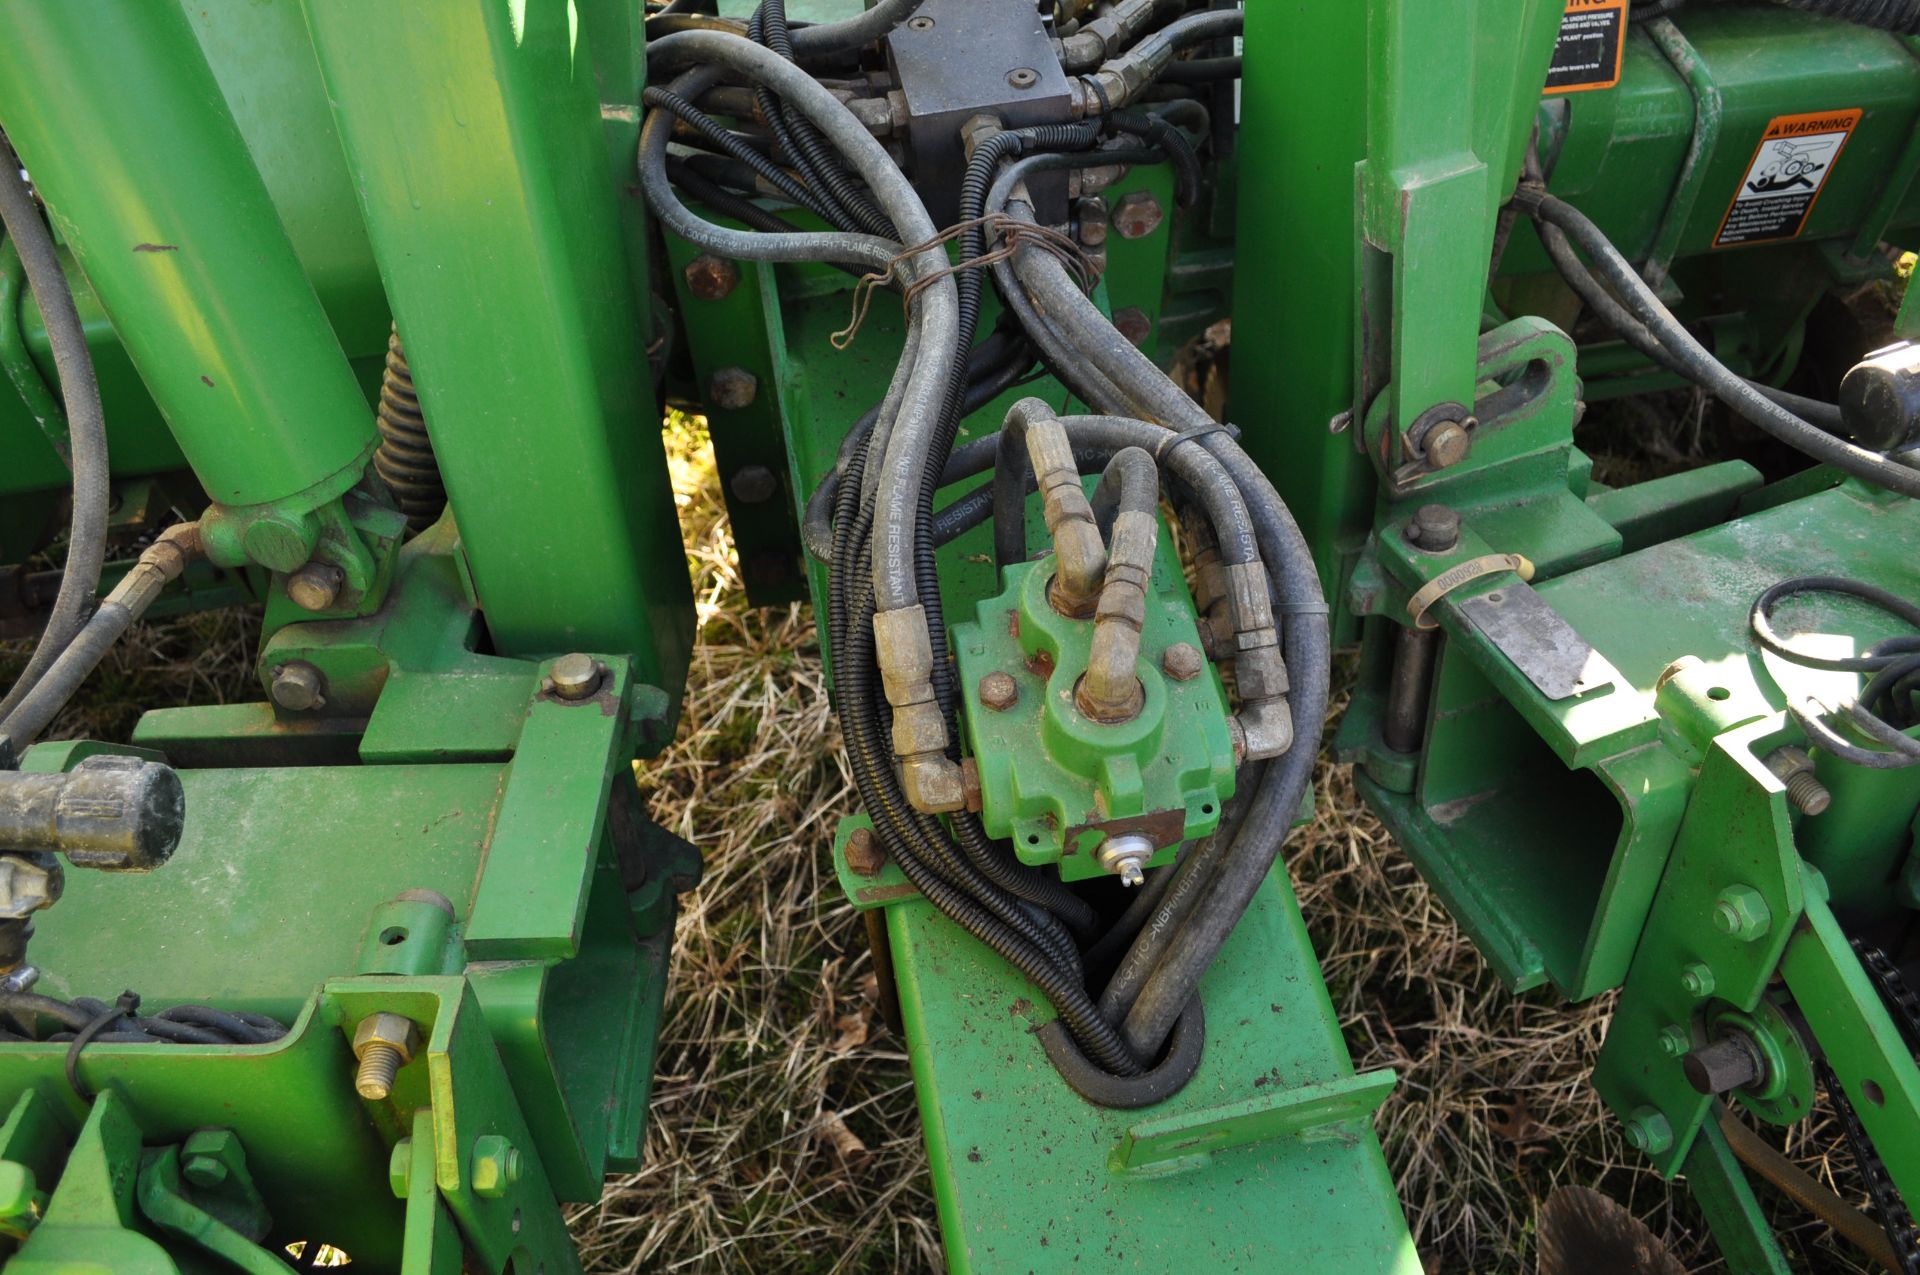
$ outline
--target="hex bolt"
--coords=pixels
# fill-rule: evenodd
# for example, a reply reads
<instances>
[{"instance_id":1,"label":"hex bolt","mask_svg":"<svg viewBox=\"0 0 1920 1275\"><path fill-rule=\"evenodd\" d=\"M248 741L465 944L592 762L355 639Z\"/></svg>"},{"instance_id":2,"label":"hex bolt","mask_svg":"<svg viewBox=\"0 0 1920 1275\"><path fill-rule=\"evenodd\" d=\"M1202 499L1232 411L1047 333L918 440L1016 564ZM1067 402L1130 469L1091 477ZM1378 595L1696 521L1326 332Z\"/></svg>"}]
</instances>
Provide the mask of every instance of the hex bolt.
<instances>
[{"instance_id":1,"label":"hex bolt","mask_svg":"<svg viewBox=\"0 0 1920 1275\"><path fill-rule=\"evenodd\" d=\"M1144 868L1157 849L1150 838L1137 834L1122 834L1108 837L1096 851L1096 860L1102 869L1121 878L1123 886L1131 888L1140 886L1144 880Z\"/></svg>"},{"instance_id":2,"label":"hex bolt","mask_svg":"<svg viewBox=\"0 0 1920 1275\"><path fill-rule=\"evenodd\" d=\"M353 1048L358 1061L354 1082L358 1096L371 1101L384 1101L390 1096L397 1071L414 1057L420 1043L419 1030L413 1022L398 1014L382 1012L366 1016L357 1026L353 1039Z\"/></svg>"},{"instance_id":3,"label":"hex bolt","mask_svg":"<svg viewBox=\"0 0 1920 1275\"><path fill-rule=\"evenodd\" d=\"M1459 514L1447 505L1427 504L1418 508L1407 525L1403 536L1415 547L1430 553L1449 553L1459 545L1461 522Z\"/></svg>"},{"instance_id":4,"label":"hex bolt","mask_svg":"<svg viewBox=\"0 0 1920 1275\"><path fill-rule=\"evenodd\" d=\"M993 711L999 712L1009 710L1019 701L1019 686L1008 673L996 671L986 674L981 680L978 687L979 698L984 706Z\"/></svg>"},{"instance_id":5,"label":"hex bolt","mask_svg":"<svg viewBox=\"0 0 1920 1275\"><path fill-rule=\"evenodd\" d=\"M290 712L303 712L325 706L326 679L316 666L304 660L290 660L274 669L269 689L270 697L276 706Z\"/></svg>"},{"instance_id":6,"label":"hex bolt","mask_svg":"<svg viewBox=\"0 0 1920 1275\"><path fill-rule=\"evenodd\" d=\"M289 576L285 585L287 596L302 609L312 612L324 611L333 607L344 584L344 572L337 566L317 561L310 561Z\"/></svg>"},{"instance_id":7,"label":"hex bolt","mask_svg":"<svg viewBox=\"0 0 1920 1275\"><path fill-rule=\"evenodd\" d=\"M1164 211L1156 199L1148 192L1134 192L1121 199L1114 208L1112 220L1115 231L1125 240L1137 240L1153 234L1164 221Z\"/></svg>"},{"instance_id":8,"label":"hex bolt","mask_svg":"<svg viewBox=\"0 0 1920 1275\"><path fill-rule=\"evenodd\" d=\"M759 382L757 376L741 367L730 366L718 369L711 379L708 398L709 405L722 410L737 411L746 409L756 402Z\"/></svg>"},{"instance_id":9,"label":"hex bolt","mask_svg":"<svg viewBox=\"0 0 1920 1275\"><path fill-rule=\"evenodd\" d=\"M1096 195L1083 197L1075 204L1079 231L1079 242L1086 248L1098 248L1106 242L1109 226L1110 210L1104 198Z\"/></svg>"},{"instance_id":10,"label":"hex bolt","mask_svg":"<svg viewBox=\"0 0 1920 1275\"><path fill-rule=\"evenodd\" d=\"M1743 1032L1732 1031L1715 1041L1690 1052L1683 1058L1683 1070L1690 1087L1704 1095L1718 1095L1759 1085L1764 1082L1766 1075L1765 1060L1751 1038Z\"/></svg>"},{"instance_id":11,"label":"hex bolt","mask_svg":"<svg viewBox=\"0 0 1920 1275\"><path fill-rule=\"evenodd\" d=\"M1800 812L1809 816L1818 816L1831 805L1831 794L1817 777L1812 759L1802 748L1788 746L1775 750L1766 759L1766 765L1786 785L1788 800Z\"/></svg>"},{"instance_id":12,"label":"hex bolt","mask_svg":"<svg viewBox=\"0 0 1920 1275\"><path fill-rule=\"evenodd\" d=\"M554 696L569 701L578 701L591 697L601 684L606 667L591 656L579 653L572 653L555 660L548 674Z\"/></svg>"},{"instance_id":13,"label":"hex bolt","mask_svg":"<svg viewBox=\"0 0 1920 1275\"><path fill-rule=\"evenodd\" d=\"M739 281L738 269L732 261L709 254L702 254L689 263L683 272L690 291L698 300L723 300L734 290Z\"/></svg>"},{"instance_id":14,"label":"hex bolt","mask_svg":"<svg viewBox=\"0 0 1920 1275\"><path fill-rule=\"evenodd\" d=\"M1038 72L1030 68L1021 67L1011 71L1007 77L1008 84L1013 88L1023 90L1031 88L1037 84L1039 77Z\"/></svg>"},{"instance_id":15,"label":"hex bolt","mask_svg":"<svg viewBox=\"0 0 1920 1275\"><path fill-rule=\"evenodd\" d=\"M1722 933L1744 942L1752 942L1764 936L1770 927L1771 918L1770 909L1763 895L1751 887L1737 883L1722 890L1715 902L1713 916L1716 929Z\"/></svg>"},{"instance_id":16,"label":"hex bolt","mask_svg":"<svg viewBox=\"0 0 1920 1275\"><path fill-rule=\"evenodd\" d=\"M1205 659L1201 652L1191 644L1182 642L1173 644L1166 648L1162 657L1162 670L1168 677L1177 682L1191 681L1201 673L1205 666Z\"/></svg>"},{"instance_id":17,"label":"hex bolt","mask_svg":"<svg viewBox=\"0 0 1920 1275\"><path fill-rule=\"evenodd\" d=\"M729 486L735 498L745 504L760 504L770 500L779 490L778 479L769 467L761 465L747 465L736 471L730 481Z\"/></svg>"},{"instance_id":18,"label":"hex bolt","mask_svg":"<svg viewBox=\"0 0 1920 1275\"><path fill-rule=\"evenodd\" d=\"M505 1137L494 1133L476 1138L473 1149L470 1172L472 1191L485 1198L500 1198L521 1179L521 1152Z\"/></svg>"},{"instance_id":19,"label":"hex bolt","mask_svg":"<svg viewBox=\"0 0 1920 1275\"><path fill-rule=\"evenodd\" d=\"M1113 313L1112 322L1117 331L1133 346L1140 348L1151 334L1152 324L1146 313L1137 307L1125 307Z\"/></svg>"},{"instance_id":20,"label":"hex bolt","mask_svg":"<svg viewBox=\"0 0 1920 1275\"><path fill-rule=\"evenodd\" d=\"M871 878L877 876L887 864L887 854L870 827L857 827L849 833L844 852L849 869L860 876Z\"/></svg>"},{"instance_id":21,"label":"hex bolt","mask_svg":"<svg viewBox=\"0 0 1920 1275\"><path fill-rule=\"evenodd\" d=\"M1684 966L1681 975L1681 987L1691 996L1697 999L1704 999L1712 994L1716 984L1713 972L1709 966L1700 962L1690 962Z\"/></svg>"},{"instance_id":22,"label":"hex bolt","mask_svg":"<svg viewBox=\"0 0 1920 1275\"><path fill-rule=\"evenodd\" d=\"M1663 1114L1652 1106L1643 1106L1636 1109L1625 1125L1625 1135L1627 1143L1637 1150L1650 1155L1662 1153L1671 1147L1673 1138L1671 1126Z\"/></svg>"},{"instance_id":23,"label":"hex bolt","mask_svg":"<svg viewBox=\"0 0 1920 1275\"><path fill-rule=\"evenodd\" d=\"M202 1153L181 1156L181 1171L184 1178L195 1186L212 1189L221 1185L228 1177L228 1167L215 1156Z\"/></svg>"},{"instance_id":24,"label":"hex bolt","mask_svg":"<svg viewBox=\"0 0 1920 1275\"><path fill-rule=\"evenodd\" d=\"M1686 1029L1676 1024L1672 1024L1661 1029L1658 1038L1659 1047L1663 1055L1676 1058L1685 1054L1690 1046L1690 1036Z\"/></svg>"},{"instance_id":25,"label":"hex bolt","mask_svg":"<svg viewBox=\"0 0 1920 1275\"><path fill-rule=\"evenodd\" d=\"M1470 434L1464 422L1446 421L1436 425L1427 431L1422 440L1427 464L1431 469L1443 469L1451 467L1466 459L1470 449Z\"/></svg>"}]
</instances>

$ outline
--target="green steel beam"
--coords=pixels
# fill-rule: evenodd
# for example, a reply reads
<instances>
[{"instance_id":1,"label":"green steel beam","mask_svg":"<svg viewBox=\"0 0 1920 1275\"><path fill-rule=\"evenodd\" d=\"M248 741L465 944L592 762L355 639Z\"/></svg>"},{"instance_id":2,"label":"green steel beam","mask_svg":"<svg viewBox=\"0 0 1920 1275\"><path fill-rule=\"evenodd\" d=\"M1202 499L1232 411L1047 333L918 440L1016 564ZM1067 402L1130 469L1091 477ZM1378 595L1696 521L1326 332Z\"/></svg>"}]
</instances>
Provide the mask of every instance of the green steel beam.
<instances>
[{"instance_id":1,"label":"green steel beam","mask_svg":"<svg viewBox=\"0 0 1920 1275\"><path fill-rule=\"evenodd\" d=\"M376 0L327 0L306 5L308 24L425 414L495 650L520 656L583 650L632 654L640 679L679 694L690 646L692 607L648 371L646 314L618 212L632 181L610 163L603 113L636 111L638 62L626 48L601 57L589 38L609 27L570 19L571 6L455 2L400 10ZM627 79L602 83L598 66L625 67Z\"/></svg>"}]
</instances>

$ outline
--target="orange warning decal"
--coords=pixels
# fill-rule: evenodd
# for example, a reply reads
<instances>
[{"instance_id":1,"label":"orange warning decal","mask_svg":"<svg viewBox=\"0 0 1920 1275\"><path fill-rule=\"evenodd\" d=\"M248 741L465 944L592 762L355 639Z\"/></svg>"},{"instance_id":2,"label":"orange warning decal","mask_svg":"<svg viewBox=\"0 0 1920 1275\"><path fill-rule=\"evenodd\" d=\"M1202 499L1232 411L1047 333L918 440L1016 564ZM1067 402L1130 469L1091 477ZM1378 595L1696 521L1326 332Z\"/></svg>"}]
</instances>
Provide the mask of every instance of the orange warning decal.
<instances>
[{"instance_id":1,"label":"orange warning decal","mask_svg":"<svg viewBox=\"0 0 1920 1275\"><path fill-rule=\"evenodd\" d=\"M1859 108L1778 116L1768 124L1717 233L1713 246L1719 248L1792 239L1800 235L1833 169L1863 113Z\"/></svg>"},{"instance_id":2,"label":"orange warning decal","mask_svg":"<svg viewBox=\"0 0 1920 1275\"><path fill-rule=\"evenodd\" d=\"M1565 12L1546 82L1545 94L1552 95L1613 88L1619 83L1626 39L1628 0L1565 0Z\"/></svg>"}]
</instances>

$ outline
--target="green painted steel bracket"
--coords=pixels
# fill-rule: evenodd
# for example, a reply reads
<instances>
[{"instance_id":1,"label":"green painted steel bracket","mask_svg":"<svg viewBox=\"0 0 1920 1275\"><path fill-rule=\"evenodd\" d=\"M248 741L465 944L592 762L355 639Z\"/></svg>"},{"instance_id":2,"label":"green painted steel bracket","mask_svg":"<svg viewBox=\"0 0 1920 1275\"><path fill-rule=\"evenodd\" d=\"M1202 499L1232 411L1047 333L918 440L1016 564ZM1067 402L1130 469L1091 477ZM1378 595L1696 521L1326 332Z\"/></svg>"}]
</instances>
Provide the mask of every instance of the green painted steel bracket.
<instances>
[{"instance_id":1,"label":"green painted steel bracket","mask_svg":"<svg viewBox=\"0 0 1920 1275\"><path fill-rule=\"evenodd\" d=\"M1815 868L1800 864L1805 913L1778 967L1859 1119L1903 1197L1920 1191L1920 1065L1829 908L1827 884Z\"/></svg>"},{"instance_id":2,"label":"green painted steel bracket","mask_svg":"<svg viewBox=\"0 0 1920 1275\"><path fill-rule=\"evenodd\" d=\"M1683 1169L1690 1192L1707 1218L1714 1240L1734 1275L1789 1275L1790 1269L1769 1221L1742 1167L1716 1123L1705 1123L1684 1161Z\"/></svg>"},{"instance_id":3,"label":"green painted steel bracket","mask_svg":"<svg viewBox=\"0 0 1920 1275\"><path fill-rule=\"evenodd\" d=\"M1391 1069L1379 1070L1291 1088L1274 1087L1269 1094L1232 1104L1142 1122L1128 1128L1111 1158L1115 1172L1166 1172L1233 1148L1274 1139L1353 1138L1355 1121L1363 1128L1396 1085L1397 1077Z\"/></svg>"},{"instance_id":4,"label":"green painted steel bracket","mask_svg":"<svg viewBox=\"0 0 1920 1275\"><path fill-rule=\"evenodd\" d=\"M287 1264L258 1244L268 1231L270 1222L256 1195L252 1199L253 1226L245 1231L231 1213L223 1216L215 1207L196 1201L183 1172L184 1147L172 1146L146 1151L141 1158L137 1192L141 1211L161 1232L188 1242L217 1259L251 1275L283 1275ZM201 1152L200 1161L217 1163L222 1175L244 1173L244 1161L236 1140L233 1155L223 1161Z\"/></svg>"},{"instance_id":5,"label":"green painted steel bracket","mask_svg":"<svg viewBox=\"0 0 1920 1275\"><path fill-rule=\"evenodd\" d=\"M142 1152L143 1129L120 1094L105 1089L99 1093L78 1132L42 1219L6 1266L22 1275L71 1275L76 1271L111 1271L118 1275L178 1275L178 1268L162 1246L137 1228L136 1192Z\"/></svg>"},{"instance_id":6,"label":"green painted steel bracket","mask_svg":"<svg viewBox=\"0 0 1920 1275\"><path fill-rule=\"evenodd\" d=\"M1629 1138L1667 1176L1678 1172L1712 1103L1685 1080L1678 1051L1662 1042L1670 1036L1692 1047L1707 1013L1723 1003L1743 1012L1755 1011L1808 906L1803 871L1794 843L1784 785L1762 760L1773 748L1798 741L1783 715L1771 715L1719 735L1705 758L1594 1072L1594 1084L1611 1109L1628 1126ZM1760 922L1743 933L1728 933L1715 925L1717 903L1737 888L1755 893Z\"/></svg>"},{"instance_id":7,"label":"green painted steel bracket","mask_svg":"<svg viewBox=\"0 0 1920 1275\"><path fill-rule=\"evenodd\" d=\"M1154 864L1169 862L1180 844L1211 833L1235 787L1235 761L1225 696L1216 671L1202 659L1198 674L1182 681L1162 671L1167 648L1184 643L1197 657L1201 649L1193 605L1170 534L1163 531L1158 541L1138 666L1145 701L1137 717L1107 726L1084 718L1073 706L1074 689L1086 668L1093 625L1057 613L1046 597L1053 570L1051 555L1004 571L1005 591L979 601L974 619L952 625L969 751L979 770L983 824L994 838L1011 838L1016 855L1028 864L1058 864L1066 881L1105 875L1093 854L1106 837L1124 834L1148 835L1157 848ZM1012 677L1017 695L1012 704L989 707L982 699L981 682L991 672Z\"/></svg>"},{"instance_id":8,"label":"green painted steel bracket","mask_svg":"<svg viewBox=\"0 0 1920 1275\"><path fill-rule=\"evenodd\" d=\"M459 1275L463 1265L458 1227L440 1194L436 1180L435 1123L432 1107L421 1107L414 1112L410 1134L395 1143L389 1165L390 1184L394 1195L405 1200L403 1275Z\"/></svg>"}]
</instances>

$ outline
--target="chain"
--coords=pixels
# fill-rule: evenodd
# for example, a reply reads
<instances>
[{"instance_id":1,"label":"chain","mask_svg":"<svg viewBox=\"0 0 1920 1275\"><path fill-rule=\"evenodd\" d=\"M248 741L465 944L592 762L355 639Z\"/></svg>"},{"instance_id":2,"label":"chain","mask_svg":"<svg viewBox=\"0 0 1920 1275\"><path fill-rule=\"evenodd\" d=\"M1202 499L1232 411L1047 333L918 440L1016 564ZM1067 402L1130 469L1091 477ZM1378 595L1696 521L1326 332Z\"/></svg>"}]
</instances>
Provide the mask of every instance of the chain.
<instances>
[{"instance_id":1,"label":"chain","mask_svg":"<svg viewBox=\"0 0 1920 1275\"><path fill-rule=\"evenodd\" d=\"M1920 1231L1831 1066L1823 1059L1815 1062L1815 1071L1841 1123L1844 1136L1866 1183L1875 1209L1899 1263L1901 1275L1920 1275ZM1871 982L1891 1013L1910 1051L1920 1042L1920 1000L1884 951L1855 940L1850 944Z\"/></svg>"}]
</instances>

